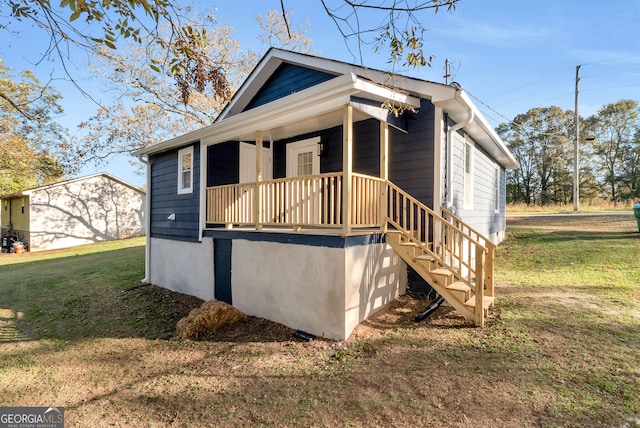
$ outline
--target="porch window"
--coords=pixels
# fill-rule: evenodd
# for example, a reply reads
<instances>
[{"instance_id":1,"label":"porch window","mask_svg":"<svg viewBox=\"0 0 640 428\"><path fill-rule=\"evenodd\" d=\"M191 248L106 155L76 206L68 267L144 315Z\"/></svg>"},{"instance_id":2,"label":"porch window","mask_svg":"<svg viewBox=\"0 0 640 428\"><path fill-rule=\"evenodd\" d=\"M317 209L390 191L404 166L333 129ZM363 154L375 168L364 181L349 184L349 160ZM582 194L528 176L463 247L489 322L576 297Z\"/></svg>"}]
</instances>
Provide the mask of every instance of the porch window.
<instances>
[{"instance_id":1,"label":"porch window","mask_svg":"<svg viewBox=\"0 0 640 428\"><path fill-rule=\"evenodd\" d=\"M192 182L193 184L193 146L178 150L178 185L177 194L183 194L192 193L193 189Z\"/></svg>"},{"instance_id":2,"label":"porch window","mask_svg":"<svg viewBox=\"0 0 640 428\"><path fill-rule=\"evenodd\" d=\"M464 148L464 209L472 209L473 203L473 150L474 148L472 144L466 142Z\"/></svg>"},{"instance_id":3,"label":"porch window","mask_svg":"<svg viewBox=\"0 0 640 428\"><path fill-rule=\"evenodd\" d=\"M302 153L298 153L298 161L297 159L298 171L297 176L304 176L313 174L313 158L314 152L304 152Z\"/></svg>"}]
</instances>

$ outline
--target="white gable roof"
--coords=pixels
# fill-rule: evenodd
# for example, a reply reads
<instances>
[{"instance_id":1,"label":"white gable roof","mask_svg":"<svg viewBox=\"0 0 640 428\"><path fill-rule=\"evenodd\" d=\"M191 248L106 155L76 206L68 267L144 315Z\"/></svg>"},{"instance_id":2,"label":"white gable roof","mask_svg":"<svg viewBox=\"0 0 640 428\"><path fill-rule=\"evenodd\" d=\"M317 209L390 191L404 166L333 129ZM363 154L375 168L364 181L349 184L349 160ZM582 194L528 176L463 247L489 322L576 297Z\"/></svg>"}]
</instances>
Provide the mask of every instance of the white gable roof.
<instances>
[{"instance_id":1,"label":"white gable roof","mask_svg":"<svg viewBox=\"0 0 640 428\"><path fill-rule=\"evenodd\" d=\"M353 95L383 102L389 98L418 107L420 98L427 99L447 113L454 122L460 123L473 118L463 129L494 158L506 168L517 168L518 164L504 143L463 90L460 88L389 73L329 59L277 49L270 49L251 73L219 116L214 124L188 134L136 151L135 155L146 155L163 151L201 140L207 145L233 140L253 140L257 130L266 131L265 139L275 140L301 134L321 125L334 126L342 124L342 107L350 102ZM261 106L245 110L255 95L283 62L339 76L327 81ZM359 112L355 120L363 119L363 112Z\"/></svg>"}]
</instances>

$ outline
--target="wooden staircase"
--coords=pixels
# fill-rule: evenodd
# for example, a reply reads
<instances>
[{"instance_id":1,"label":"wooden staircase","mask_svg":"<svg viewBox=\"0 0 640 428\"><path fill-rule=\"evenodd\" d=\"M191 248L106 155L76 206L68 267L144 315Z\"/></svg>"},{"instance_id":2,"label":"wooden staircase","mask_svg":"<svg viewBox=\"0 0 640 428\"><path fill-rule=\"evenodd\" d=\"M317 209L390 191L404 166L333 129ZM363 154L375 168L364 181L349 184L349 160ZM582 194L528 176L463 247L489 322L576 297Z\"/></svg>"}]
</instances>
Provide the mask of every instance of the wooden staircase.
<instances>
[{"instance_id":1,"label":"wooden staircase","mask_svg":"<svg viewBox=\"0 0 640 428\"><path fill-rule=\"evenodd\" d=\"M477 326L483 327L490 307L494 304L494 280L493 276L495 247L493 243L444 208L440 214L435 212L391 183L388 183L387 207L388 219L387 242L403 260L417 272L427 283L462 315Z\"/></svg>"}]
</instances>

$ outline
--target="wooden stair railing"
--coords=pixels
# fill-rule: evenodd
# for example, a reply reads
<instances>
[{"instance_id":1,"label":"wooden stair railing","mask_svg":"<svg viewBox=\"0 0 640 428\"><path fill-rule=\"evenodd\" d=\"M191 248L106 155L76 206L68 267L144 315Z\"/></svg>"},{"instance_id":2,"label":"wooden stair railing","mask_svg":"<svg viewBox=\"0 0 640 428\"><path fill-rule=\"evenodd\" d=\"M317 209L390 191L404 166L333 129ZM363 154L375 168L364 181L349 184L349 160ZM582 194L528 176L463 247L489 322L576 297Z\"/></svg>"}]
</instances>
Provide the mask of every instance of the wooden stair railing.
<instances>
[{"instance_id":1,"label":"wooden stair railing","mask_svg":"<svg viewBox=\"0 0 640 428\"><path fill-rule=\"evenodd\" d=\"M493 265L494 246L490 241L472 229L461 220L451 214L446 218L435 212L389 181L387 186L387 223L394 228L387 231L387 242L407 264L413 268L419 275L462 315L477 326L484 326L488 308L494 304Z\"/></svg>"}]
</instances>

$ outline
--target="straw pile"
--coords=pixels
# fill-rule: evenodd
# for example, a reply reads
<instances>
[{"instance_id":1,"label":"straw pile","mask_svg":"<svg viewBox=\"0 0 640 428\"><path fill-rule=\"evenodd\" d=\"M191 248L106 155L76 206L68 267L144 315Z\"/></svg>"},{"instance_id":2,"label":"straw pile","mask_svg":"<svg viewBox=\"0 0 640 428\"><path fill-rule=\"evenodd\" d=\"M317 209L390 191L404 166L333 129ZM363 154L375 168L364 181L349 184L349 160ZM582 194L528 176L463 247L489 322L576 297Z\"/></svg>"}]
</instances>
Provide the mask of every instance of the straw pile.
<instances>
[{"instance_id":1,"label":"straw pile","mask_svg":"<svg viewBox=\"0 0 640 428\"><path fill-rule=\"evenodd\" d=\"M217 330L222 326L234 323L242 319L244 315L231 305L221 301L206 301L201 307L191 310L187 317L182 318L177 324L176 329L176 338L180 340L197 339Z\"/></svg>"}]
</instances>

